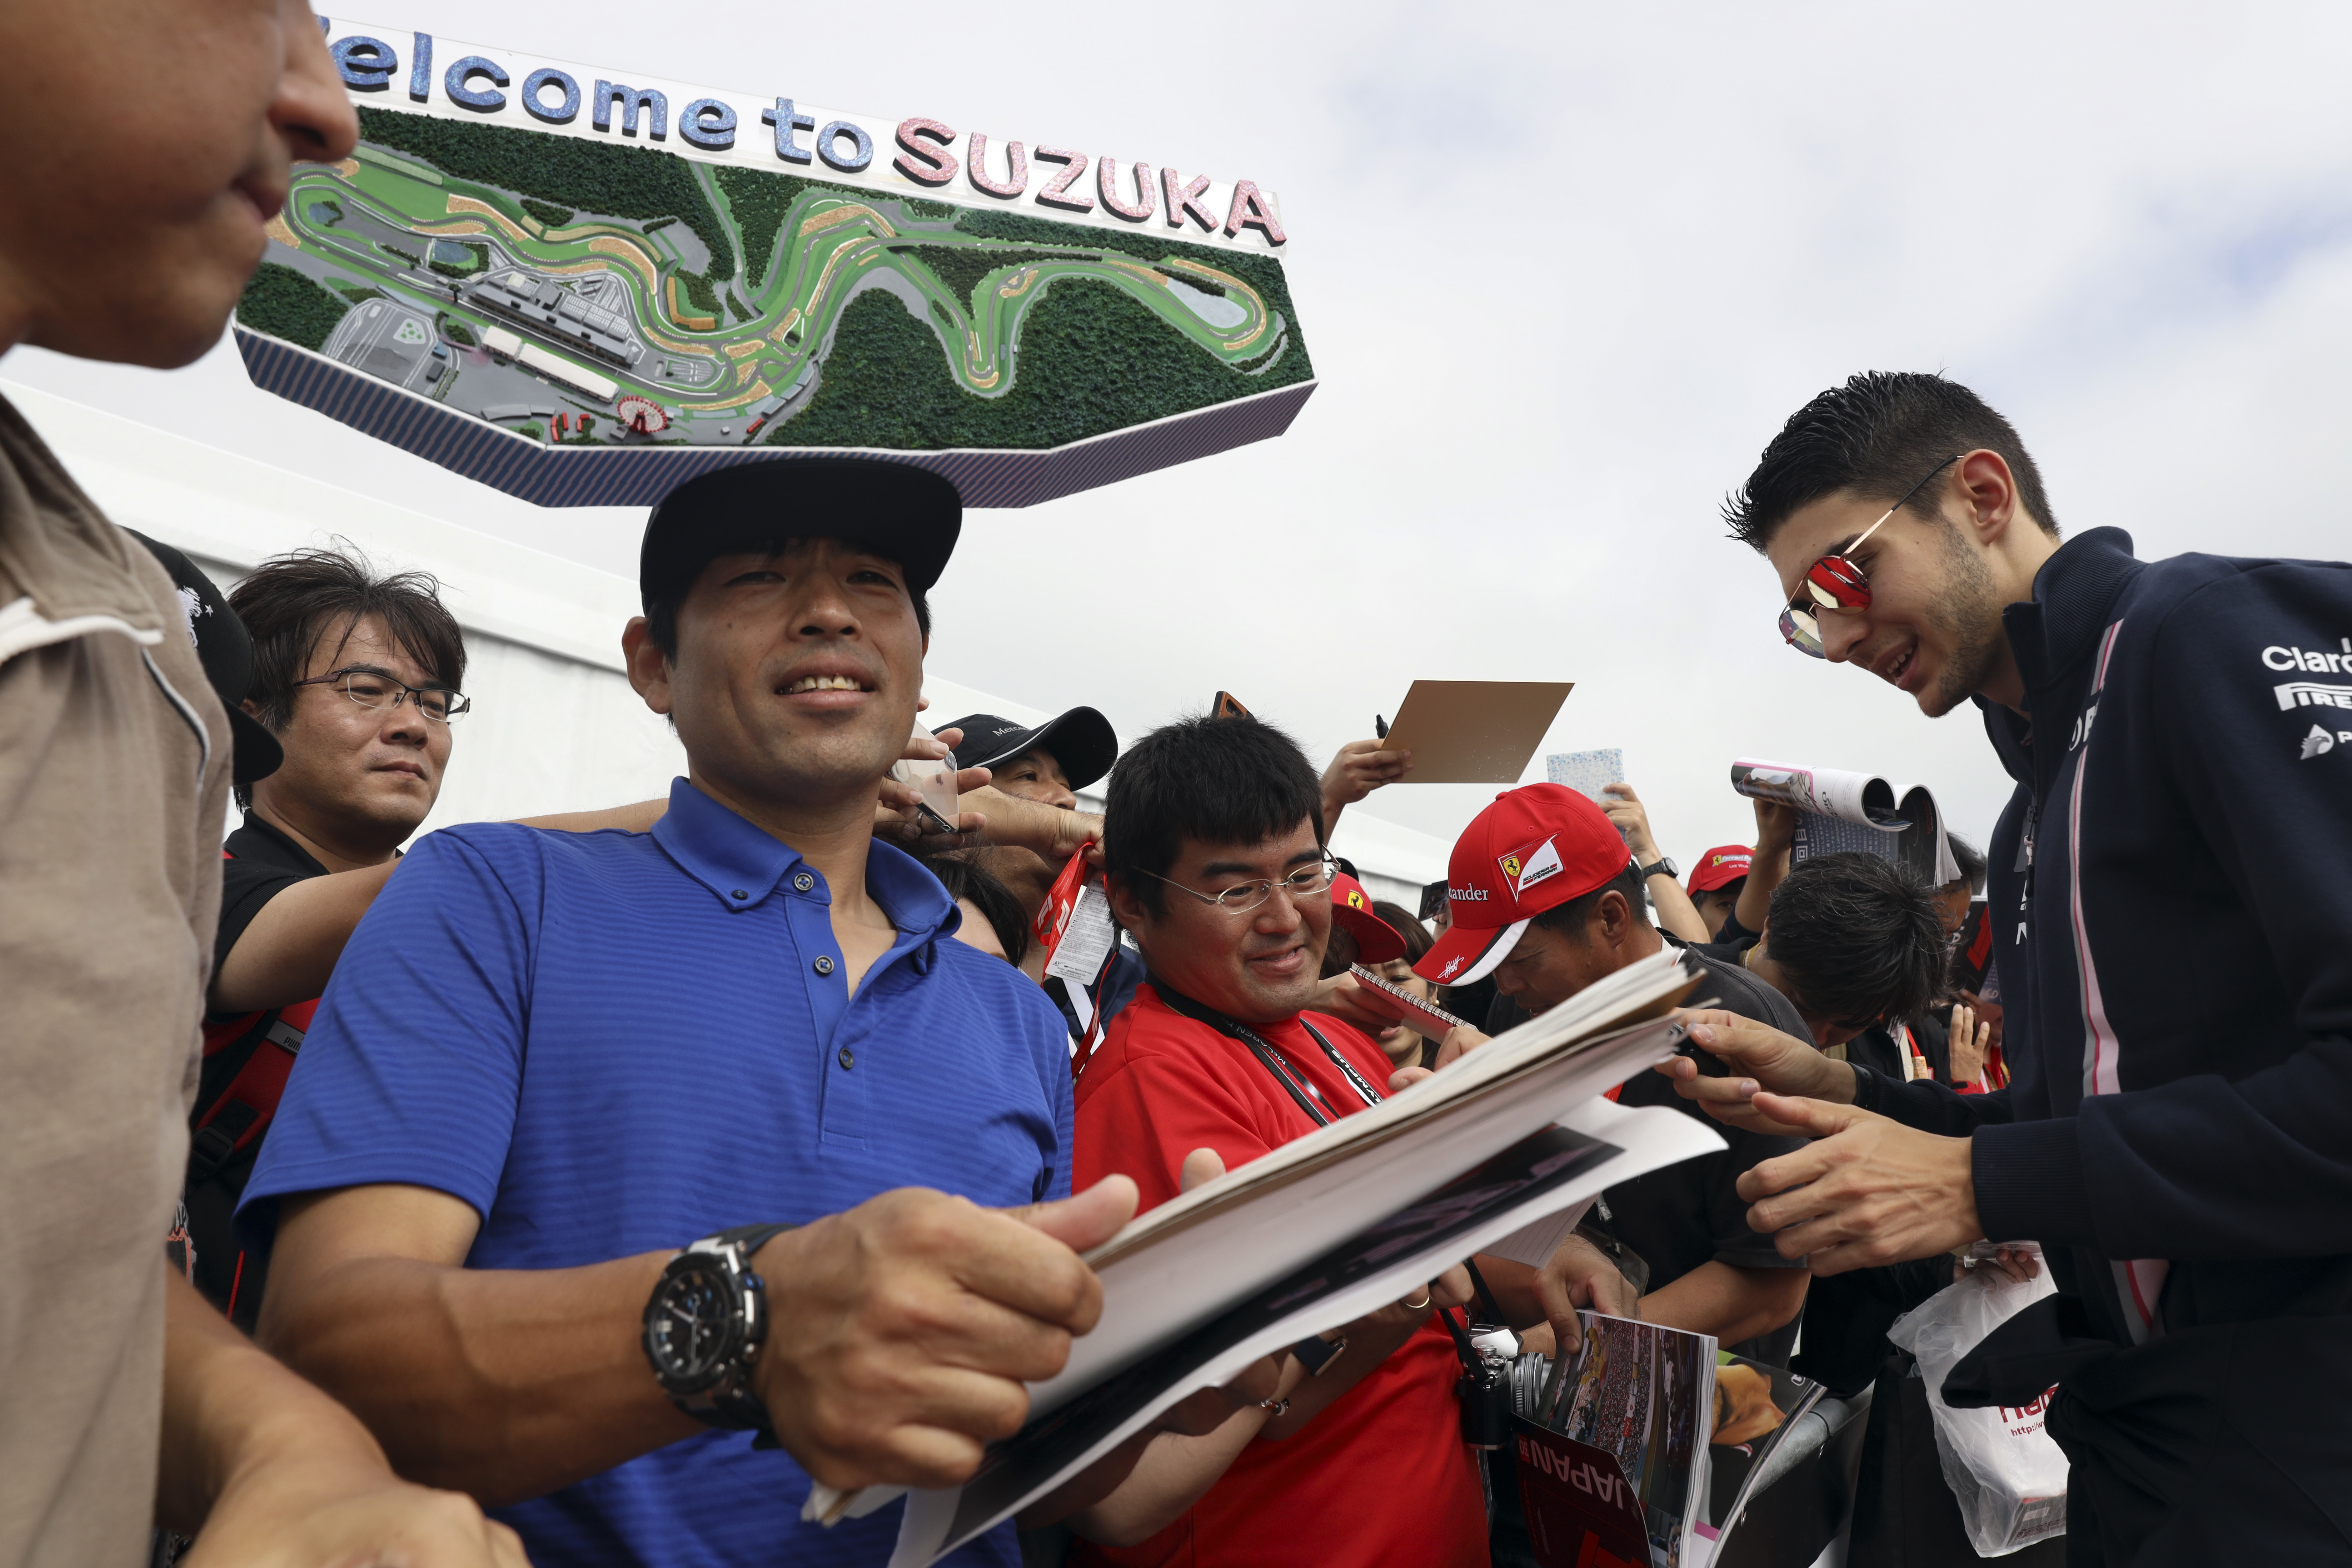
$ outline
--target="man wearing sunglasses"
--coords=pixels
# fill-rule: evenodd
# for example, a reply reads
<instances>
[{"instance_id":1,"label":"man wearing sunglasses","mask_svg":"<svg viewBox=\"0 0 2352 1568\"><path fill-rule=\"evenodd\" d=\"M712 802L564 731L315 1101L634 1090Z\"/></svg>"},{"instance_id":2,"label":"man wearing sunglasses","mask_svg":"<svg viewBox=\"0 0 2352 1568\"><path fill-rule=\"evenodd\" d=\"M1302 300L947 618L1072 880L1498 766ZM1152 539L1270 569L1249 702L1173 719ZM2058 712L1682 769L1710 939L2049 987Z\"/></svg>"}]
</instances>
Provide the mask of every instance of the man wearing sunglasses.
<instances>
[{"instance_id":1,"label":"man wearing sunglasses","mask_svg":"<svg viewBox=\"0 0 2352 1568\"><path fill-rule=\"evenodd\" d=\"M2010 425L1966 389L1933 375L1867 374L1823 394L1791 417L1727 512L1736 533L1770 559L1779 579L1782 633L1801 652L1866 668L1938 716L1972 699L2017 789L1988 856L2011 1086L1964 1098L1932 1081L1900 1084L1753 1026L1700 1026L1693 1037L1737 1066L1727 1080L1677 1073L1680 1089L1737 1124L1802 1129L1820 1141L1749 1173L1750 1223L1819 1274L1926 1257L1983 1238L2042 1242L2062 1292L2008 1322L1953 1373L1947 1400L2021 1406L2055 1384L2047 1427L2068 1452L2074 1562L2340 1561L2352 1536L2344 1503L2352 1462L2352 566L2192 555L2144 564L2120 530L2099 529L2062 544L2036 469Z\"/></svg>"}]
</instances>

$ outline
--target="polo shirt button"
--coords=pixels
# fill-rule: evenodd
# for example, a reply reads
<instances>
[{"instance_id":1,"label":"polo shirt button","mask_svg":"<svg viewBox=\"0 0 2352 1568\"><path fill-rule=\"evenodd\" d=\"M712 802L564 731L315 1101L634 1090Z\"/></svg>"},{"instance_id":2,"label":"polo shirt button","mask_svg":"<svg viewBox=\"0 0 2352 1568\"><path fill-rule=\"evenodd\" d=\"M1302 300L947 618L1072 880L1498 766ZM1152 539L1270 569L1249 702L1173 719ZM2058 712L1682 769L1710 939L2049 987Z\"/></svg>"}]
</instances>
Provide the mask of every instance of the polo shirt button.
<instances>
[{"instance_id":1,"label":"polo shirt button","mask_svg":"<svg viewBox=\"0 0 2352 1568\"><path fill-rule=\"evenodd\" d=\"M834 972L835 963L830 955L820 954L814 962L814 972L821 976L828 976Z\"/></svg>"},{"instance_id":2,"label":"polo shirt button","mask_svg":"<svg viewBox=\"0 0 2352 1568\"><path fill-rule=\"evenodd\" d=\"M838 1060L843 1069L847 1070L853 1068L855 1059L853 1051L845 1046L838 1051Z\"/></svg>"},{"instance_id":3,"label":"polo shirt button","mask_svg":"<svg viewBox=\"0 0 2352 1568\"><path fill-rule=\"evenodd\" d=\"M739 901L748 899L748 890L739 889L732 890L731 897Z\"/></svg>"},{"instance_id":4,"label":"polo shirt button","mask_svg":"<svg viewBox=\"0 0 2352 1568\"><path fill-rule=\"evenodd\" d=\"M794 876L793 884L795 890L803 893L810 891L814 885L814 878L809 873L804 871Z\"/></svg>"}]
</instances>

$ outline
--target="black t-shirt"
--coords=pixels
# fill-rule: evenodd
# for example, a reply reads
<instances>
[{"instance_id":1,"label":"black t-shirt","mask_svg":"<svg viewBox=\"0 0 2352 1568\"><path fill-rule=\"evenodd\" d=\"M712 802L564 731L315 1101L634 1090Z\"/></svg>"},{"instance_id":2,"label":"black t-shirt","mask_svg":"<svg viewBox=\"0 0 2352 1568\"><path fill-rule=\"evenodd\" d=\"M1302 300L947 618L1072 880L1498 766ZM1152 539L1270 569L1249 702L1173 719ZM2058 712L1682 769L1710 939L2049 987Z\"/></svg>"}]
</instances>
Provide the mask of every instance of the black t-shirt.
<instances>
[{"instance_id":1,"label":"black t-shirt","mask_svg":"<svg viewBox=\"0 0 2352 1568\"><path fill-rule=\"evenodd\" d=\"M1627 1107L1668 1105L1702 1121L1724 1139L1727 1148L1661 1169L1608 1188L1591 1215L1650 1266L1647 1289L1654 1292L1711 1260L1739 1268L1803 1268L1802 1261L1781 1258L1769 1237L1748 1228L1748 1204L1736 1191L1738 1178L1755 1164L1803 1147L1802 1138L1769 1136L1726 1126L1675 1093L1671 1079L1645 1070L1625 1083L1617 1102ZM1786 998L1718 952L1691 948L1706 967L1706 976L1691 1000L1756 1020L1806 1040L1811 1033ZM1783 1366L1796 1331L1794 1324L1727 1350ZM1499 996L1486 1021L1489 1034L1497 1034L1529 1016L1507 997ZM1717 1058L1694 1050L1702 1071L1716 1077L1727 1073ZM1661 931L1674 946L1689 946Z\"/></svg>"},{"instance_id":2,"label":"black t-shirt","mask_svg":"<svg viewBox=\"0 0 2352 1568\"><path fill-rule=\"evenodd\" d=\"M292 838L248 810L241 826L223 844L229 858L223 862L223 907L215 940L215 972L267 903L285 888L305 879L329 874L327 868Z\"/></svg>"}]
</instances>

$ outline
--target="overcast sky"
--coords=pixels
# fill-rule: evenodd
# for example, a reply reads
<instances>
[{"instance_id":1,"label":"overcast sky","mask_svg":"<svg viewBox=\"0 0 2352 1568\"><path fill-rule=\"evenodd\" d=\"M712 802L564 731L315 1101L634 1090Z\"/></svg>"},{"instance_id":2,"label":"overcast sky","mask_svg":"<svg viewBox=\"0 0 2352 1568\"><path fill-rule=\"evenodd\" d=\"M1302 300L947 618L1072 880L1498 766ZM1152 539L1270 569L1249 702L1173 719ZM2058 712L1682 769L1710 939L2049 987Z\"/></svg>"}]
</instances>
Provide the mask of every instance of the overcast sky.
<instances>
[{"instance_id":1,"label":"overcast sky","mask_svg":"<svg viewBox=\"0 0 2352 1568\"><path fill-rule=\"evenodd\" d=\"M386 0L364 20L768 97L779 95L1254 180L1281 195L1295 296L1321 383L1286 438L1028 510L974 512L935 602L938 672L1046 709L1091 702L1129 738L1225 689L1302 738L1318 762L1395 707L1414 677L1576 680L1546 751L1619 746L1672 854L1751 837L1752 818L1724 781L1734 754L1871 770L1937 789L1958 828L1982 842L2007 791L1970 710L1932 724L1875 679L1785 650L1769 569L1723 533L1717 508L1790 410L1857 369L1942 370L1975 387L2021 428L2067 532L2120 524L2147 557L2189 550L2342 557L2352 331L2352 98L2341 87L2352 19L2340 6L1750 5L1438 8L1352 3L1245 7L1246 33L1164 7L1004 10ZM16 352L1 373L615 572L633 573L642 511L538 510L446 473L252 389L226 347L170 376ZM1437 785L1386 790L1363 809L1450 838L1486 792Z\"/></svg>"}]
</instances>

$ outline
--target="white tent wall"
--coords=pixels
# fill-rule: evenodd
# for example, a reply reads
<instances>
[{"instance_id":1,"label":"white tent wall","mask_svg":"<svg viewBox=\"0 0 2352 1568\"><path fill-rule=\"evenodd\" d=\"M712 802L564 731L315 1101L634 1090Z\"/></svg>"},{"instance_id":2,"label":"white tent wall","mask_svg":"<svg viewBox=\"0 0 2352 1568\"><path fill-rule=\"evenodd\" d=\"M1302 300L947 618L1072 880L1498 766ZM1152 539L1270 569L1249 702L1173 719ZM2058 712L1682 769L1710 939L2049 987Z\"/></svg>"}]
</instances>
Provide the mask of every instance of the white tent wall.
<instances>
[{"instance_id":1,"label":"white tent wall","mask_svg":"<svg viewBox=\"0 0 2352 1568\"><path fill-rule=\"evenodd\" d=\"M627 683L620 654L619 633L639 605L631 581L217 448L8 380L0 387L112 520L184 550L226 589L264 559L290 549L348 541L381 568L429 571L467 635L469 666L465 686L477 709L459 722L443 792L425 826L591 808L664 795L685 759L666 722L647 710ZM1355 861L1373 895L1415 908L1421 884L1444 875L1444 842L1352 809L1343 816L1333 847ZM927 721L938 722L980 710L1034 724L1048 714L926 671ZM1100 810L1099 784L1083 804Z\"/></svg>"}]
</instances>

